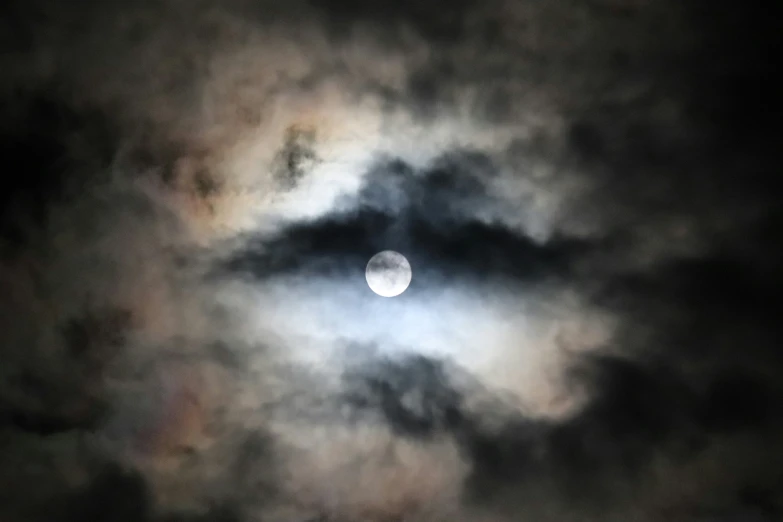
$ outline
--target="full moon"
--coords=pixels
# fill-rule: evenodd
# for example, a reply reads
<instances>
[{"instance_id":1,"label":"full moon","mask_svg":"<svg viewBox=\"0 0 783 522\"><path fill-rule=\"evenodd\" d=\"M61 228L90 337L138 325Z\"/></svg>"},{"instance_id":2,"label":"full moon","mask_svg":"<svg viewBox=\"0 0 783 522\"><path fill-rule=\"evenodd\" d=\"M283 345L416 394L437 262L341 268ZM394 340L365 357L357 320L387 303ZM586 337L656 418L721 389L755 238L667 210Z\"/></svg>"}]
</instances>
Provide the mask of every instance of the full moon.
<instances>
[{"instance_id":1,"label":"full moon","mask_svg":"<svg viewBox=\"0 0 783 522\"><path fill-rule=\"evenodd\" d=\"M385 297L394 297L399 295L407 289L412 279L412 272L411 267L408 261L402 254L390 250L386 250L378 253L371 258L366 267L366 279L369 286L376 294Z\"/></svg>"}]
</instances>

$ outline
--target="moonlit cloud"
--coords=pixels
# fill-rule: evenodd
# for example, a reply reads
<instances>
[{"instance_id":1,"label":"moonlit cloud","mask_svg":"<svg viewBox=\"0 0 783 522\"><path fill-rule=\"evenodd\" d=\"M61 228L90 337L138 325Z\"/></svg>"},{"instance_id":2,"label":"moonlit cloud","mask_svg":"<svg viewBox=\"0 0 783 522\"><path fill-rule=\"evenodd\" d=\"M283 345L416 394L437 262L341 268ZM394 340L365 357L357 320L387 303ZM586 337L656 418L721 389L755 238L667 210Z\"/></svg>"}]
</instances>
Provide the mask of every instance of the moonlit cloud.
<instances>
[{"instance_id":1,"label":"moonlit cloud","mask_svg":"<svg viewBox=\"0 0 783 522\"><path fill-rule=\"evenodd\" d=\"M779 207L771 179L777 170L779 95L773 73L779 8L642 0L438 2L325 0L194 2L170 0L65 4L36 0L0 8L0 157L6 176L0 201L0 520L266 521L359 521L776 520L780 515L781 403L779 340ZM364 270L372 254L399 250L412 264L415 277L404 294L385 300L368 290Z\"/></svg>"}]
</instances>

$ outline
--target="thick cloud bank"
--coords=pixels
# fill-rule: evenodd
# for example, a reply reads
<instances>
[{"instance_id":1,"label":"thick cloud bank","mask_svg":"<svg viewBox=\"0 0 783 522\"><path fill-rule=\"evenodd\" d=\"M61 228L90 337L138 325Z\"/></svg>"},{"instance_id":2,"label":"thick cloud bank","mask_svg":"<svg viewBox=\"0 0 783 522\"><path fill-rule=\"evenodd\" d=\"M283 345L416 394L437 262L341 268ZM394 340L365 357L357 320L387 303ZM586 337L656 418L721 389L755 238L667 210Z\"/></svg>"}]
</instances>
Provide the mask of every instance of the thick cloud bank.
<instances>
[{"instance_id":1,"label":"thick cloud bank","mask_svg":"<svg viewBox=\"0 0 783 522\"><path fill-rule=\"evenodd\" d=\"M479 521L771 521L783 518L783 385L781 381L781 210L774 182L779 166L781 8L764 2L605 0L450 2L376 0L58 2L35 0L0 7L0 157L4 173L0 204L0 521ZM410 288L393 300L377 297L363 277L367 261L382 249L402 252L414 268Z\"/></svg>"}]
</instances>

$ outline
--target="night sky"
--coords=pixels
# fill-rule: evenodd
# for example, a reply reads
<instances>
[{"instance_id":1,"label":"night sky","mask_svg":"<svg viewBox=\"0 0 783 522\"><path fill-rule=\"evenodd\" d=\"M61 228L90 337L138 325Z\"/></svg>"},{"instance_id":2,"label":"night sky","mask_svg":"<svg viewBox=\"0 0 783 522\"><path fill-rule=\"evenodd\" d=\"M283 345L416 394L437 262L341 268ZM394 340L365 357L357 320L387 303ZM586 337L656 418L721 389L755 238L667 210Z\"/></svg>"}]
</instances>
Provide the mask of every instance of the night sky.
<instances>
[{"instance_id":1,"label":"night sky","mask_svg":"<svg viewBox=\"0 0 783 522\"><path fill-rule=\"evenodd\" d=\"M11 0L0 5L0 522L768 522L783 520L783 210L778 187L783 139L783 3L759 0L364 0ZM408 290L394 299L374 295L364 277L368 260L383 249L403 253L413 268Z\"/></svg>"}]
</instances>

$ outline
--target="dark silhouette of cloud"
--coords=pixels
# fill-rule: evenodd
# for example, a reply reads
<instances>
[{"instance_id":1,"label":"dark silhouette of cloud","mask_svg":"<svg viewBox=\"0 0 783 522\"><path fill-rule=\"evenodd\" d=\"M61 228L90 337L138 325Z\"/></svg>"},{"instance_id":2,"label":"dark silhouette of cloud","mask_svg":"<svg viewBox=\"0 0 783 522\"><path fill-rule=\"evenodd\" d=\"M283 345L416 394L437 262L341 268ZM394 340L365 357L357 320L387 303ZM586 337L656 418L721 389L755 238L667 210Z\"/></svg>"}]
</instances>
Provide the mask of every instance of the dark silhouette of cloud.
<instances>
[{"instance_id":1,"label":"dark silhouette of cloud","mask_svg":"<svg viewBox=\"0 0 783 522\"><path fill-rule=\"evenodd\" d=\"M421 284L441 284L442 277L459 277L465 280L499 277L528 282L566 276L572 260L595 247L591 242L565 238L542 245L501 223L483 222L475 219L474 210L492 205L484 187L485 179L496 174L487 157L477 154L458 151L435 160L431 167L418 171L400 160L385 161L371 168L355 200L347 201L333 214L286 228L277 237L248 242L248 248L233 255L226 267L229 272L247 273L258 278L269 278L281 273L308 273L325 276L363 271L366 260L380 250L391 249L402 252L424 277L415 279L411 291Z\"/></svg>"},{"instance_id":2,"label":"dark silhouette of cloud","mask_svg":"<svg viewBox=\"0 0 783 522\"><path fill-rule=\"evenodd\" d=\"M414 356L401 361L374 361L375 367L363 368L355 375L346 375L346 401L358 410L380 411L394 430L409 436L427 436L436 431L455 429L461 422L460 393L449 385L440 362L419 356Z\"/></svg>"},{"instance_id":3,"label":"dark silhouette of cloud","mask_svg":"<svg viewBox=\"0 0 783 522\"><path fill-rule=\"evenodd\" d=\"M0 193L0 520L177 521L621 520L772 521L783 514L783 387L780 383L781 215L775 183L779 166L781 6L766 2L651 2L644 0L456 3L331 0L69 3L41 0L0 6L0 158L5 174ZM412 286L395 300L378 301L366 288L363 272L372 254L389 249L403 253L413 266Z\"/></svg>"}]
</instances>

